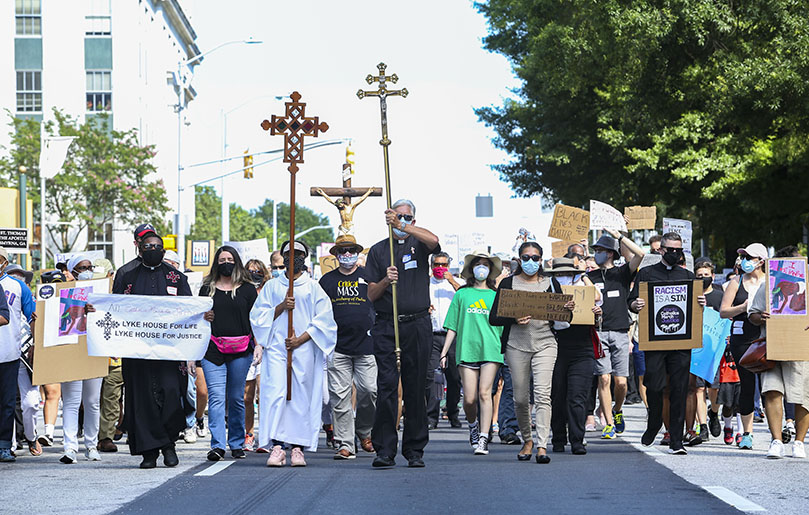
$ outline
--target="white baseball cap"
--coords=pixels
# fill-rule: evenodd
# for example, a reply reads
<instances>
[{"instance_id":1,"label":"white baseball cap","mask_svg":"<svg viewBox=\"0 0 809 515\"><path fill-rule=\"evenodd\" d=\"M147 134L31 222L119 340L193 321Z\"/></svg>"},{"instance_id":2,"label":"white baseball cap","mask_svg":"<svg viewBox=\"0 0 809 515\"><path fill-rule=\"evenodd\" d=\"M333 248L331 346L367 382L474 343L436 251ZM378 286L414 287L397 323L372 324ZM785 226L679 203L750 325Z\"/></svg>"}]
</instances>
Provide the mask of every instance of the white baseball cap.
<instances>
[{"instance_id":1,"label":"white baseball cap","mask_svg":"<svg viewBox=\"0 0 809 515\"><path fill-rule=\"evenodd\" d=\"M741 255L746 255L752 257L759 258L763 260L768 258L768 253L766 248L763 244L759 243L750 243L747 247L738 249L737 253Z\"/></svg>"}]
</instances>

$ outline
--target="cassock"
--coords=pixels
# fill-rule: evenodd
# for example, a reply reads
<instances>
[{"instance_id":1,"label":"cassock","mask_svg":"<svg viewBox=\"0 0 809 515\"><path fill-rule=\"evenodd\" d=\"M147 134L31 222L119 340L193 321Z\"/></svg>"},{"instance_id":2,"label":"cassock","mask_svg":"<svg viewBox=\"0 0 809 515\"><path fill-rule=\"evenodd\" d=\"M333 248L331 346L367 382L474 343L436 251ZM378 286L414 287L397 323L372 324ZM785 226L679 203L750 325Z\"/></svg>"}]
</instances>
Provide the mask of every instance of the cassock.
<instances>
[{"instance_id":1,"label":"cassock","mask_svg":"<svg viewBox=\"0 0 809 515\"><path fill-rule=\"evenodd\" d=\"M287 276L283 275L265 284L249 315L256 342L264 348L261 366L259 444L263 447L270 447L273 440L301 446L310 451L316 451L321 418L324 375L323 360L331 355L336 345L337 326L333 318L331 300L318 283L304 273L294 283L295 308L292 312L295 335L301 335L307 331L311 339L293 351L292 400L286 401L287 351L284 343L288 333L288 312L283 313L273 321L276 306L282 303L286 296L289 284Z\"/></svg>"},{"instance_id":2,"label":"cassock","mask_svg":"<svg viewBox=\"0 0 809 515\"><path fill-rule=\"evenodd\" d=\"M138 455L161 449L175 442L186 426L186 414L194 410L186 398L188 380L185 362L122 358L122 371L125 387L123 428L127 433L131 455ZM192 296L186 276L164 262L153 268L140 264L122 274L120 283L112 293L162 296L169 295Z\"/></svg>"}]
</instances>

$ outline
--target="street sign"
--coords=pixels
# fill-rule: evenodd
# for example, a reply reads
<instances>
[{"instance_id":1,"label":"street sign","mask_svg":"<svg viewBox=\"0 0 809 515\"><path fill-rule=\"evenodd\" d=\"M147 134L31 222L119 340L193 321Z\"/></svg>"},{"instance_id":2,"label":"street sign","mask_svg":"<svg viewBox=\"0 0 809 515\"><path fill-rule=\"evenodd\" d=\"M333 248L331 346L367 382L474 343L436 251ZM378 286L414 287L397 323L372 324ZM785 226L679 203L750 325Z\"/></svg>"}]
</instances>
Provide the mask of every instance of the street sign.
<instances>
[{"instance_id":1,"label":"street sign","mask_svg":"<svg viewBox=\"0 0 809 515\"><path fill-rule=\"evenodd\" d=\"M27 228L0 228L0 247L4 247L10 254L21 254L28 253L28 242L29 240Z\"/></svg>"}]
</instances>

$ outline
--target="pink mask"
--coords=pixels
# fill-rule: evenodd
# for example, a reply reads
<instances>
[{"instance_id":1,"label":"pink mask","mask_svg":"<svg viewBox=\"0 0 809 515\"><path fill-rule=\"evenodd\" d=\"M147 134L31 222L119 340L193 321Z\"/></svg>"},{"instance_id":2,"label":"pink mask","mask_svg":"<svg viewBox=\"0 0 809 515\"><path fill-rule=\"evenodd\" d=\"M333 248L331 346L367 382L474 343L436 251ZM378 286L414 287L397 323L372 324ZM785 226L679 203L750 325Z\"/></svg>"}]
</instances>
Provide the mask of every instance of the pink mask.
<instances>
[{"instance_id":1,"label":"pink mask","mask_svg":"<svg viewBox=\"0 0 809 515\"><path fill-rule=\"evenodd\" d=\"M448 270L448 268L440 266L432 268L432 270L433 276L437 279L441 279L445 276L444 275Z\"/></svg>"}]
</instances>

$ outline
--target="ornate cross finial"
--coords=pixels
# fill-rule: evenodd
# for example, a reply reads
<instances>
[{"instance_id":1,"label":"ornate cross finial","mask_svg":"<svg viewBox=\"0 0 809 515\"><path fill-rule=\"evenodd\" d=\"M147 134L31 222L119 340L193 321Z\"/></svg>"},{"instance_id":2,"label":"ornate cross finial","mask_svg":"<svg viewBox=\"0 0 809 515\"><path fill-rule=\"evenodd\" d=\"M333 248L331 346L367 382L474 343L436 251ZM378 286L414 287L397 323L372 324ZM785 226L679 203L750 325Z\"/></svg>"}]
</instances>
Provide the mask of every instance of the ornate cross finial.
<instances>
[{"instance_id":1,"label":"ornate cross finial","mask_svg":"<svg viewBox=\"0 0 809 515\"><path fill-rule=\"evenodd\" d=\"M292 174L298 171L298 163L303 163L304 143L304 136L317 137L319 132L326 132L330 126L325 122L320 122L318 117L305 117L305 103L299 102L301 95L296 91L289 95L292 101L285 103L285 115L281 117L272 114L271 121L265 120L260 124L264 130L270 130L272 135L284 135L284 163L290 163L288 169Z\"/></svg>"},{"instance_id":2,"label":"ornate cross finial","mask_svg":"<svg viewBox=\"0 0 809 515\"><path fill-rule=\"evenodd\" d=\"M357 96L361 99L367 96L377 96L384 97L388 96L399 95L403 97L407 97L409 91L405 88L398 90L387 90L387 80L394 84L398 83L398 76L394 74L390 76L385 76L386 65L380 62L377 66L380 75L375 76L370 74L366 76L366 81L370 86L375 82L379 82L379 88L375 91L365 91L361 89L357 91Z\"/></svg>"}]
</instances>

